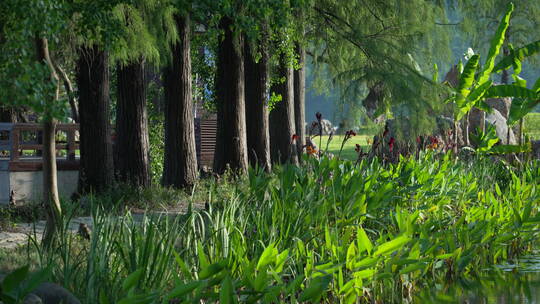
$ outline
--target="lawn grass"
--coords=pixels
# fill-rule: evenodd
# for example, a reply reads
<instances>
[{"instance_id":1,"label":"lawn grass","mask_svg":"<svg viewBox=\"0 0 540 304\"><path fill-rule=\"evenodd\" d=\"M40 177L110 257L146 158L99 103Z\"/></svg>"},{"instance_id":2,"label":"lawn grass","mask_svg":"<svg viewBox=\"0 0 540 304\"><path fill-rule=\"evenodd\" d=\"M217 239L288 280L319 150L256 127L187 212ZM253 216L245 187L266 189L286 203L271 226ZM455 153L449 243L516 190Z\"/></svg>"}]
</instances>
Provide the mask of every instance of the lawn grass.
<instances>
[{"instance_id":1,"label":"lawn grass","mask_svg":"<svg viewBox=\"0 0 540 304\"><path fill-rule=\"evenodd\" d=\"M530 136L532 140L540 140L540 113L530 113L525 117L524 126L524 132L525 134Z\"/></svg>"},{"instance_id":2,"label":"lawn grass","mask_svg":"<svg viewBox=\"0 0 540 304\"><path fill-rule=\"evenodd\" d=\"M345 144L341 153L341 158L351 160L356 160L357 154L355 151L356 144L361 144L363 151L367 151L369 147L367 140L372 139L373 135L356 135L348 140ZM329 136L322 136L322 144L319 143L319 138L315 137L313 140L314 144L318 146L321 145L323 151L325 150L328 142L328 152L332 153L334 156L338 156L341 148L341 145L345 136L343 135L334 135L329 144L328 141Z\"/></svg>"}]
</instances>

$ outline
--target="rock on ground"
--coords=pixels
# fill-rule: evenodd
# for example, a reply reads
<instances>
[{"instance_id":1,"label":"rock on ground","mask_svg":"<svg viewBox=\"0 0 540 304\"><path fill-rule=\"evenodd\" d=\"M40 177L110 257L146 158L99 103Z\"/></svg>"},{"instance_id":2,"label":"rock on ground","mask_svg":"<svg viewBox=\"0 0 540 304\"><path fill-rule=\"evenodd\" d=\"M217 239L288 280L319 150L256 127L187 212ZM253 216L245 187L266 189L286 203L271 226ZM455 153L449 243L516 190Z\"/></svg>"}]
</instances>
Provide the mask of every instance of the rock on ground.
<instances>
[{"instance_id":1,"label":"rock on ground","mask_svg":"<svg viewBox=\"0 0 540 304\"><path fill-rule=\"evenodd\" d=\"M46 304L80 304L81 302L70 292L61 286L57 284L51 283L42 283L25 299L24 303L27 304L41 303ZM38 298L41 302L37 301Z\"/></svg>"},{"instance_id":2,"label":"rock on ground","mask_svg":"<svg viewBox=\"0 0 540 304\"><path fill-rule=\"evenodd\" d=\"M501 144L512 144L513 145L517 144L516 138L512 129L510 127L510 142L508 143L507 138L508 127L506 123L506 118L498 110L494 108L492 113L487 113L485 119L486 125L490 125L495 127L496 133L499 139ZM474 132L480 125L481 115L481 111L474 109L470 111L469 124L469 131Z\"/></svg>"}]
</instances>

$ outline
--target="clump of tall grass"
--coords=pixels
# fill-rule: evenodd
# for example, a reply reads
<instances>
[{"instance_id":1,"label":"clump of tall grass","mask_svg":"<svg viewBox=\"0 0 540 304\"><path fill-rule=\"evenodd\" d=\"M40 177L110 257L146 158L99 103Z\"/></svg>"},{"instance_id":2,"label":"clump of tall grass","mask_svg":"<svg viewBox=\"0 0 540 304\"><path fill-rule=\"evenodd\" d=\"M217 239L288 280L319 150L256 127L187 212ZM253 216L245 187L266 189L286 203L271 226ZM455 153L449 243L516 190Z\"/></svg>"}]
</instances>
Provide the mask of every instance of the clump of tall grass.
<instances>
[{"instance_id":1,"label":"clump of tall grass","mask_svg":"<svg viewBox=\"0 0 540 304\"><path fill-rule=\"evenodd\" d=\"M67 286L88 303L112 303L145 299L140 303L165 303L170 300L185 302L201 301L280 302L295 303L304 301L311 302L399 301L409 298L425 286L466 276L474 276L491 265L512 259L532 249L540 222L539 208L540 196L540 166L538 162L526 164L520 171L485 158L475 158L467 162L428 153L418 160L401 158L396 164L362 160L358 163L336 159L305 158L302 168L288 165L275 168L271 175L252 168L245 179L235 180L238 184L226 199L215 194L219 187L209 192L209 210L192 210L187 214L170 218L144 217L136 221L128 214L119 218L95 211L92 238L88 243L66 233L57 251L43 252L42 266L52 265L55 280Z\"/></svg>"}]
</instances>

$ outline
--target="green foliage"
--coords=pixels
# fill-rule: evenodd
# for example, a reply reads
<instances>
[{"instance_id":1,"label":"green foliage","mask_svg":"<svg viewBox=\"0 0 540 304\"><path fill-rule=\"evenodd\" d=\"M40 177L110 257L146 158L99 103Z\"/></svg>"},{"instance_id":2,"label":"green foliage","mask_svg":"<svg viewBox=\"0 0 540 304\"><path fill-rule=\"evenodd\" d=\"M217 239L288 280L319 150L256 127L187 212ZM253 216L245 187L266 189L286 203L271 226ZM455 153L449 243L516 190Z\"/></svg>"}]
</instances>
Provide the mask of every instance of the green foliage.
<instances>
[{"instance_id":1,"label":"green foliage","mask_svg":"<svg viewBox=\"0 0 540 304\"><path fill-rule=\"evenodd\" d=\"M151 180L153 184L160 184L163 171L164 157L164 138L165 134L164 127L164 110L159 108L163 106L163 99L164 95L163 88L158 81L151 81L147 90L147 98L150 102L148 103L149 145L150 167Z\"/></svg>"},{"instance_id":2,"label":"green foliage","mask_svg":"<svg viewBox=\"0 0 540 304\"><path fill-rule=\"evenodd\" d=\"M378 85L382 85L382 99L378 101L378 114L392 113L398 123L407 122L410 126L412 136L428 133L435 127L434 114L442 110L441 104L436 102L443 90L434 83L431 73L435 58L443 58L449 54L448 50L439 46L447 44L447 35L443 30L434 35L427 34L434 30L436 21L444 17L444 12L438 6L422 1L385 1L350 1L346 2L327 0L315 3L315 14L310 20L314 22L309 50L313 55L315 66L316 87L323 90L339 89L340 102L350 105L358 105L367 95L366 90Z\"/></svg>"},{"instance_id":3,"label":"green foliage","mask_svg":"<svg viewBox=\"0 0 540 304\"><path fill-rule=\"evenodd\" d=\"M500 22L496 32L492 38L488 54L482 70L478 78L478 82L480 85L486 82L489 78L494 68L495 64L495 59L499 54L502 46L505 40L507 30L509 26L512 13L514 10L514 6L511 1L506 8L506 12L504 16Z\"/></svg>"},{"instance_id":4,"label":"green foliage","mask_svg":"<svg viewBox=\"0 0 540 304\"><path fill-rule=\"evenodd\" d=\"M483 153L490 152L493 147L499 142L499 138L498 138L494 127L491 126L487 128L485 134L481 130L477 130L477 135L471 133L471 138L477 147L476 152Z\"/></svg>"},{"instance_id":5,"label":"green foliage","mask_svg":"<svg viewBox=\"0 0 540 304\"><path fill-rule=\"evenodd\" d=\"M409 292L416 292L423 287L473 275L494 264L504 262L530 251L537 238L536 230L540 222L538 211L534 206L540 198L536 185L540 172L537 162L525 164L522 170L515 170L489 159L475 158L467 162L453 161L447 154L440 159L429 153L417 160L403 159L398 163L384 166L378 162L360 162L356 167L351 161L306 158L302 167L277 167L271 175L252 169L247 177L235 181L235 194L227 200L215 199L215 191L209 195L209 210L194 210L185 215L158 218L149 216L134 219L128 214L120 218L100 212L95 213L92 237L89 243L80 243L70 234L65 235L64 242L57 250L43 254L43 266L51 265L54 278L88 303L112 303L140 300L145 303L159 303L176 300L184 301L257 302L287 303L310 302L400 301L411 295L403 287L404 280L416 287Z\"/></svg>"},{"instance_id":6,"label":"green foliage","mask_svg":"<svg viewBox=\"0 0 540 304\"><path fill-rule=\"evenodd\" d=\"M495 96L490 95L490 92L497 91L499 86L492 86L492 81L489 79L494 67L494 63L496 58L500 52L500 48L504 42L506 31L509 25L510 18L514 8L513 4L509 4L505 14L500 22L497 30L491 41L491 46L486 61L479 74L476 76L476 71L479 67L480 55L473 55L468 61L460 75L458 86L452 96L447 100L455 103L457 107L455 114L455 119L459 120L465 116L474 106L485 111L489 111L489 107L482 101L486 98Z\"/></svg>"},{"instance_id":7,"label":"green foliage","mask_svg":"<svg viewBox=\"0 0 540 304\"><path fill-rule=\"evenodd\" d=\"M6 304L15 304L22 303L25 297L42 283L50 276L50 269L46 268L35 273L30 273L28 264L11 272L0 283L0 301Z\"/></svg>"},{"instance_id":8,"label":"green foliage","mask_svg":"<svg viewBox=\"0 0 540 304\"><path fill-rule=\"evenodd\" d=\"M493 70L496 73L509 68L515 65L520 65L523 60L527 57L529 57L535 54L540 52L540 40L529 44L516 50L512 50L509 56L505 56L502 60L497 63Z\"/></svg>"},{"instance_id":9,"label":"green foliage","mask_svg":"<svg viewBox=\"0 0 540 304\"><path fill-rule=\"evenodd\" d=\"M0 32L3 39L0 44L0 72L3 76L0 80L0 99L4 103L19 106L27 106L36 112L44 115L45 119L57 118L64 119L68 114L67 100L54 101L57 84L50 78L51 72L45 64L36 60L35 40L40 37L47 37L52 45L61 32L65 30L66 6L63 1L41 0L32 2L16 0L8 0L0 2Z\"/></svg>"},{"instance_id":10,"label":"green foliage","mask_svg":"<svg viewBox=\"0 0 540 304\"><path fill-rule=\"evenodd\" d=\"M524 118L524 130L525 134L527 134L533 139L540 140L540 113L528 113Z\"/></svg>"},{"instance_id":11,"label":"green foliage","mask_svg":"<svg viewBox=\"0 0 540 304\"><path fill-rule=\"evenodd\" d=\"M170 43L177 39L176 25L173 18L174 11L167 1L145 0L124 2L114 7L114 16L122 26L121 31L114 47L113 58L124 64L136 60L144 59L157 65L163 62L163 58L169 58L170 50Z\"/></svg>"}]
</instances>

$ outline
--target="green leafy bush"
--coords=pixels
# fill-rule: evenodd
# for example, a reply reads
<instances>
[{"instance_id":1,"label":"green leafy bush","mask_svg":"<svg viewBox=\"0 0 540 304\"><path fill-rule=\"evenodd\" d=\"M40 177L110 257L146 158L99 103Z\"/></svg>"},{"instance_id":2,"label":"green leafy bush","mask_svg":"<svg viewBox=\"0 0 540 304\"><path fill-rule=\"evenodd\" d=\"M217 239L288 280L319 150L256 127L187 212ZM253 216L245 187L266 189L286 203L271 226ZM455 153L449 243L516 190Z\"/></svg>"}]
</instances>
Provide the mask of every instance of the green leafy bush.
<instances>
[{"instance_id":1,"label":"green leafy bush","mask_svg":"<svg viewBox=\"0 0 540 304\"><path fill-rule=\"evenodd\" d=\"M540 163L528 163L519 171L487 158L474 158L467 162L452 160L448 154L440 158L428 152L418 160L402 158L398 163L384 165L377 161L354 163L346 160L305 158L303 167L285 166L275 168L271 175L252 168L246 178L236 179L232 196L226 199L215 196L221 188L215 188L209 195L209 207L205 210L193 210L185 215L133 218L128 215L119 218L95 211L93 233L89 244L67 233L57 250L42 253L42 266L52 265L53 277L88 303L127 303L139 298L141 303L196 302L202 299L212 302L270 303L383 301L395 302L410 298L422 288L450 279L466 277L530 251L537 238L536 231L540 224L539 208L540 194L536 184L540 177Z\"/></svg>"}]
</instances>

